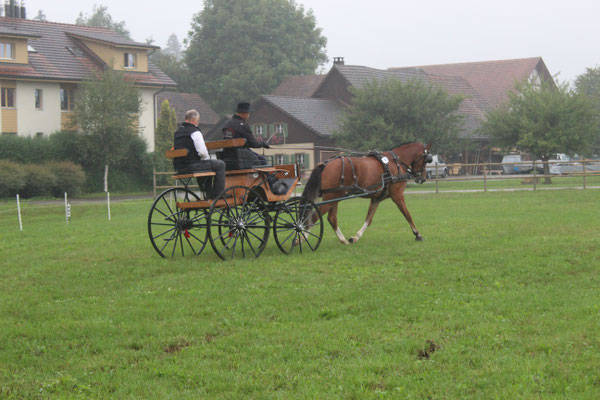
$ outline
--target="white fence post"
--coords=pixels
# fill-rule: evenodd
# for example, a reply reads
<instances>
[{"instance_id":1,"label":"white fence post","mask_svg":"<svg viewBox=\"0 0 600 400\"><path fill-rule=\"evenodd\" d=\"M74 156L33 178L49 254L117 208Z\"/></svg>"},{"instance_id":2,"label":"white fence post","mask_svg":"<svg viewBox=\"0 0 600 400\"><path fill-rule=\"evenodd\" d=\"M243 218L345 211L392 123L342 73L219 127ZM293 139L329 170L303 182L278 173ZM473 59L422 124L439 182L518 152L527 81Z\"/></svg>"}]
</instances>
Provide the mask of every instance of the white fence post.
<instances>
[{"instance_id":1,"label":"white fence post","mask_svg":"<svg viewBox=\"0 0 600 400\"><path fill-rule=\"evenodd\" d=\"M65 221L68 226L69 223L69 216L70 212L68 205L68 199L67 192L65 192L64 195L65 213Z\"/></svg>"},{"instance_id":2,"label":"white fence post","mask_svg":"<svg viewBox=\"0 0 600 400\"><path fill-rule=\"evenodd\" d=\"M18 214L19 228L21 232L23 230L22 225L21 212L20 207L20 203L19 194L16 195L17 207Z\"/></svg>"},{"instance_id":3,"label":"white fence post","mask_svg":"<svg viewBox=\"0 0 600 400\"><path fill-rule=\"evenodd\" d=\"M110 205L110 195L108 191L107 194L107 204L108 214L108 218L109 222L111 220Z\"/></svg>"}]
</instances>

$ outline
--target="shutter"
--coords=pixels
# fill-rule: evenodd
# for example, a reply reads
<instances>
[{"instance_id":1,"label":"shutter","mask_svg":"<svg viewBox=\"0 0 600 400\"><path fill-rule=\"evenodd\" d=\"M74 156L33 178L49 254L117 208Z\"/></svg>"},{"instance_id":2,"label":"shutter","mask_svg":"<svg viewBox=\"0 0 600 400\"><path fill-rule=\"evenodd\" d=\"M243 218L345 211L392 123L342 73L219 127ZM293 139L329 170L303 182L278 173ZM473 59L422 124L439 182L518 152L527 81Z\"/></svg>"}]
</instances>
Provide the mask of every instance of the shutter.
<instances>
[{"instance_id":1,"label":"shutter","mask_svg":"<svg viewBox=\"0 0 600 400\"><path fill-rule=\"evenodd\" d=\"M296 162L296 154L292 154L290 157L291 161L289 162L294 163Z\"/></svg>"},{"instance_id":2,"label":"shutter","mask_svg":"<svg viewBox=\"0 0 600 400\"><path fill-rule=\"evenodd\" d=\"M284 164L288 164L289 162L289 156L288 154L284 154L283 160L284 158Z\"/></svg>"},{"instance_id":3,"label":"shutter","mask_svg":"<svg viewBox=\"0 0 600 400\"><path fill-rule=\"evenodd\" d=\"M286 123L282 123L283 131L283 137L286 138L288 137L288 128Z\"/></svg>"},{"instance_id":4,"label":"shutter","mask_svg":"<svg viewBox=\"0 0 600 400\"><path fill-rule=\"evenodd\" d=\"M304 167L305 169L309 169L310 167L309 155L310 156L308 153L305 153L304 156Z\"/></svg>"},{"instance_id":5,"label":"shutter","mask_svg":"<svg viewBox=\"0 0 600 400\"><path fill-rule=\"evenodd\" d=\"M252 124L254 125L251 125L251 130L254 136L255 135L256 137L256 125Z\"/></svg>"},{"instance_id":6,"label":"shutter","mask_svg":"<svg viewBox=\"0 0 600 400\"><path fill-rule=\"evenodd\" d=\"M275 131L275 129L274 124L269 124L269 129L267 133L267 137L270 137Z\"/></svg>"}]
</instances>

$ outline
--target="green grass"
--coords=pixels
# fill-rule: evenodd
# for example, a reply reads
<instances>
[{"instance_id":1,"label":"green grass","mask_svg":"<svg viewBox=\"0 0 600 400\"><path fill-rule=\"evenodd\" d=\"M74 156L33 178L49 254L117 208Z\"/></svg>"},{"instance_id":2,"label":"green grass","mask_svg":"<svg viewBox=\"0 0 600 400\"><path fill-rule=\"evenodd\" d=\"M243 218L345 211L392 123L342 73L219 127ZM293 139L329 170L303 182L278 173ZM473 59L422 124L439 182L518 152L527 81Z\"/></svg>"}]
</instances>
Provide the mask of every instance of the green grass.
<instances>
[{"instance_id":1,"label":"green grass","mask_svg":"<svg viewBox=\"0 0 600 400\"><path fill-rule=\"evenodd\" d=\"M64 225L64 208L23 203L23 232L19 232L12 202L0 203L0 398L190 398L330 399L409 398L507 398L600 398L600 302L598 264L600 241L600 190L555 190L533 192L409 194L406 203L426 242L415 242L407 224L391 200L382 203L371 228L355 246L341 246L328 226L320 249L316 253L287 257L279 253L273 239L259 259L222 262L208 249L201 256L163 260L154 253L146 235L146 220L151 201L120 202L112 205L112 221L107 221L105 206L98 204L74 205L71 226ZM340 205L341 229L349 237L362 225L368 202L353 199Z\"/></svg>"}]
</instances>

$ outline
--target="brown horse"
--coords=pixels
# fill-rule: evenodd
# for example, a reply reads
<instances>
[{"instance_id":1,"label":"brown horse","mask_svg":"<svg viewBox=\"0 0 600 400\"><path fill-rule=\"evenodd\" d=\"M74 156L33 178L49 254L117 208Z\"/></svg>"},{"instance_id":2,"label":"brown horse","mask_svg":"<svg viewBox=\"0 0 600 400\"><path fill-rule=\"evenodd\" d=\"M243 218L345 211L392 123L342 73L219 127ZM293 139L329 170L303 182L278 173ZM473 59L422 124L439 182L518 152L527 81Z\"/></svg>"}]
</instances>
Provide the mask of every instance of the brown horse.
<instances>
[{"instance_id":1,"label":"brown horse","mask_svg":"<svg viewBox=\"0 0 600 400\"><path fill-rule=\"evenodd\" d=\"M422 241L423 237L419 233L405 204L404 195L406 180L414 178L417 183L423 183L426 179L426 164L431 161L431 156L428 152L432 144L426 146L421 143L412 142L403 144L387 152L374 156L348 157L338 157L317 166L311 174L302 195L303 198L313 201L318 197L322 196L323 204L319 206L319 210L322 215L328 214L328 220L342 244L356 243L370 225L380 202L390 197L396 204L408 222L417 241ZM354 237L347 240L342 233L337 224L338 201L352 195L370 198L370 204L364 224Z\"/></svg>"}]
</instances>

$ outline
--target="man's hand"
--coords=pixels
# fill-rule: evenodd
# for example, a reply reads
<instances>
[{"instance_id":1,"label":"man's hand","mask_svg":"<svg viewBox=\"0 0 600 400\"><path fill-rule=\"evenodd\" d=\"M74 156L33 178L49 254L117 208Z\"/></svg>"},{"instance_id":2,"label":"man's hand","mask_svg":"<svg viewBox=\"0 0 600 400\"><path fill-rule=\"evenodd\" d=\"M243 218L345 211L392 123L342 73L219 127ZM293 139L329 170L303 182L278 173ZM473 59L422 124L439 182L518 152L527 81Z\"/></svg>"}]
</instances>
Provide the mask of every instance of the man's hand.
<instances>
[{"instance_id":1,"label":"man's hand","mask_svg":"<svg viewBox=\"0 0 600 400\"><path fill-rule=\"evenodd\" d=\"M263 143L262 146L262 147L266 149L270 149L270 147L267 143Z\"/></svg>"}]
</instances>

